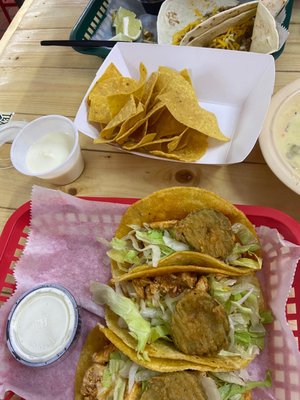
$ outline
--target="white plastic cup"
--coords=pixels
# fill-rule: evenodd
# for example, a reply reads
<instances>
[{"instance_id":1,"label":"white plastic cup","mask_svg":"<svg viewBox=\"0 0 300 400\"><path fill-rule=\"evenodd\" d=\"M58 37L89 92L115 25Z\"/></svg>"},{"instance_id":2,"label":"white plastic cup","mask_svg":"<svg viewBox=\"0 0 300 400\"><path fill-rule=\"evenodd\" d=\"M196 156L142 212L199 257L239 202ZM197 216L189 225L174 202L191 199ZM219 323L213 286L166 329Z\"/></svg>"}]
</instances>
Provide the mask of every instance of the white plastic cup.
<instances>
[{"instance_id":1,"label":"white plastic cup","mask_svg":"<svg viewBox=\"0 0 300 400\"><path fill-rule=\"evenodd\" d=\"M48 115L36 119L29 123L18 133L13 142L11 149L11 160L14 167L23 174L30 176L35 176L57 185L64 185L74 181L80 176L84 168L84 163L80 147L78 131L72 121L64 116L56 115ZM58 165L53 168L42 173L38 173L31 170L28 166L26 157L31 146L45 136L50 135L56 133L63 133L68 135L73 142L66 159Z\"/></svg>"}]
</instances>

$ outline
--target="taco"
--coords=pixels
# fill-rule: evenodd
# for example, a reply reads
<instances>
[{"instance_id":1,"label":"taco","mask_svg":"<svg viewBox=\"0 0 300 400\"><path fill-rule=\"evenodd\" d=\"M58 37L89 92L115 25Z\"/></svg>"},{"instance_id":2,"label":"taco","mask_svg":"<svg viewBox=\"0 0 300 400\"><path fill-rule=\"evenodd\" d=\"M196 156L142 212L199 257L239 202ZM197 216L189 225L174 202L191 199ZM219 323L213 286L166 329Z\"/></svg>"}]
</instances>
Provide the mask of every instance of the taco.
<instances>
[{"instance_id":1,"label":"taco","mask_svg":"<svg viewBox=\"0 0 300 400\"><path fill-rule=\"evenodd\" d=\"M256 382L250 381L246 371L213 374L202 373L198 371L177 371L169 373L151 371L138 364L138 360L132 361L122 351L125 346L117 347L110 340L110 331L106 328L97 325L88 336L81 352L77 367L75 383L75 400L153 400L159 397L163 400L180 400L184 398L210 400L223 400L225 395L227 400L251 400L251 390L256 387L271 387L271 377L268 373L265 380Z\"/></svg>"},{"instance_id":2,"label":"taco","mask_svg":"<svg viewBox=\"0 0 300 400\"><path fill-rule=\"evenodd\" d=\"M245 215L231 203L213 193L203 189L191 187L174 187L155 192L147 197L135 203L128 208L122 218L114 237L110 243L104 242L112 248L107 253L111 259L113 277L117 277L130 271L143 271L153 267L159 268L167 266L200 266L216 271L239 275L248 273L261 268L262 264L260 244L254 227Z\"/></svg>"},{"instance_id":3,"label":"taco","mask_svg":"<svg viewBox=\"0 0 300 400\"><path fill-rule=\"evenodd\" d=\"M179 29L178 32L173 33L171 43L177 45L181 45L203 47L212 47L225 49L242 50L269 54L279 50L279 35L276 26L276 22L273 16L267 7L260 1L251 1L246 3L235 5L231 7L206 18L196 20L190 20L185 27ZM164 20L162 16L158 21L158 30L163 30L163 28L159 28L160 23L164 26Z\"/></svg>"},{"instance_id":4,"label":"taco","mask_svg":"<svg viewBox=\"0 0 300 400\"><path fill-rule=\"evenodd\" d=\"M238 5L238 0L225 0L221 1L217 0L208 1L204 0L165 0L162 5L158 14L157 21L157 26L158 44L179 44L182 37L190 30L197 26L203 21L216 14L227 9ZM176 43L174 43L174 38L175 36Z\"/></svg>"},{"instance_id":5,"label":"taco","mask_svg":"<svg viewBox=\"0 0 300 400\"><path fill-rule=\"evenodd\" d=\"M200 24L195 28L186 34L181 41L180 45L223 48L226 49L243 50L267 54L271 54L279 49L279 36L274 18L265 6L260 2L255 1L246 3L223 12Z\"/></svg>"},{"instance_id":6,"label":"taco","mask_svg":"<svg viewBox=\"0 0 300 400\"><path fill-rule=\"evenodd\" d=\"M143 276L136 277L135 273L123 275L119 280L115 280L115 291L112 287L96 282L92 283L91 288L94 302L106 306L105 316L108 328L129 348L135 351L135 356L142 360L149 369L157 370L157 366L153 363L153 359L172 360L183 366L182 369L196 369L202 371L229 371L243 368L258 355L264 346L265 329L263 324L271 316L266 309L258 280L254 274L234 278L230 276L213 273L207 274L205 268L199 267L197 273L186 268L185 272L178 272L174 267L165 267L163 274L157 275L157 269L147 270Z\"/></svg>"}]
</instances>

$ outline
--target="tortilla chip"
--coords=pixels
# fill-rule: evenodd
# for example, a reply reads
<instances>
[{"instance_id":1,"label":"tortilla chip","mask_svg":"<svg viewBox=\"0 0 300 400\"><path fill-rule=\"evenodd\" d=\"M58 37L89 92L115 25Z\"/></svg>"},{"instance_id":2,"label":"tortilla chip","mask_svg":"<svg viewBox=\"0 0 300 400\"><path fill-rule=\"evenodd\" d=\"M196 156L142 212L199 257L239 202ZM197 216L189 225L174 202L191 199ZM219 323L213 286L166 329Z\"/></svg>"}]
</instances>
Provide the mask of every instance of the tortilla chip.
<instances>
[{"instance_id":1,"label":"tortilla chip","mask_svg":"<svg viewBox=\"0 0 300 400\"><path fill-rule=\"evenodd\" d=\"M149 133L147 134L142 136L139 141L135 142L136 141L129 141L125 144L124 144L123 148L127 150L133 150L146 145L150 143L152 144L157 134L155 133L149 134Z\"/></svg>"},{"instance_id":2,"label":"tortilla chip","mask_svg":"<svg viewBox=\"0 0 300 400\"><path fill-rule=\"evenodd\" d=\"M139 127L140 128L146 121L145 128L148 128L148 121L151 116L155 113L162 107L164 106L160 105L157 105L157 107L155 107L145 115L144 113L138 114L137 112L133 118L136 121L134 125L128 125L125 121L117 135L115 137L115 141L119 144L123 144L127 141L129 137L133 135ZM143 135L147 133L147 131L145 131ZM142 138L140 137L139 141Z\"/></svg>"},{"instance_id":3,"label":"tortilla chip","mask_svg":"<svg viewBox=\"0 0 300 400\"><path fill-rule=\"evenodd\" d=\"M121 73L119 71L116 66L112 63L111 63L104 72L93 87L91 91L88 96L88 102L90 103L92 99L102 95L101 94L101 85L105 80L113 78L117 78L122 77Z\"/></svg>"},{"instance_id":4,"label":"tortilla chip","mask_svg":"<svg viewBox=\"0 0 300 400\"><path fill-rule=\"evenodd\" d=\"M141 101L144 105L146 110L148 109L148 106L150 101L152 97L153 91L158 77L158 73L156 72L155 72L151 74L149 78L146 82L144 88L143 97L142 95Z\"/></svg>"},{"instance_id":5,"label":"tortilla chip","mask_svg":"<svg viewBox=\"0 0 300 400\"><path fill-rule=\"evenodd\" d=\"M174 82L173 90L160 95L159 100L165 105L176 120L184 125L210 137L223 141L228 141L229 139L221 132L215 115L212 113L200 107L198 103L193 97L189 96L189 91L184 91L188 87L181 85L176 87Z\"/></svg>"},{"instance_id":6,"label":"tortilla chip","mask_svg":"<svg viewBox=\"0 0 300 400\"><path fill-rule=\"evenodd\" d=\"M203 156L207 149L207 139L204 135L213 137L222 141L228 140L221 132L218 126L216 116L200 107L187 68L179 72L169 67L162 66L147 79L147 70L141 62L139 80L122 76L114 66L110 65L94 86L88 97L89 110L88 115L89 121L98 123L104 127L95 143L116 143L128 151L138 149L142 152L146 152L162 158L168 158L180 161L192 162L197 160Z\"/></svg>"},{"instance_id":7,"label":"tortilla chip","mask_svg":"<svg viewBox=\"0 0 300 400\"><path fill-rule=\"evenodd\" d=\"M187 69L186 68L180 71L180 75L192 86L192 82L191 78Z\"/></svg>"},{"instance_id":8,"label":"tortilla chip","mask_svg":"<svg viewBox=\"0 0 300 400\"><path fill-rule=\"evenodd\" d=\"M160 139L166 136L177 135L181 133L185 130L186 126L178 121L170 112L167 108L163 107L163 109L159 116L159 117L155 122L150 125L152 131L157 133Z\"/></svg>"},{"instance_id":9,"label":"tortilla chip","mask_svg":"<svg viewBox=\"0 0 300 400\"><path fill-rule=\"evenodd\" d=\"M97 96L91 102L89 107L88 116L88 120L91 122L96 122L105 124L109 122L112 118L107 99L103 96Z\"/></svg>"},{"instance_id":10,"label":"tortilla chip","mask_svg":"<svg viewBox=\"0 0 300 400\"><path fill-rule=\"evenodd\" d=\"M110 121L102 131L101 133L101 137L105 139L112 139L115 135L116 137L116 128L117 128L124 122L135 115L138 111L136 104L136 102L133 95L131 95L126 103L121 109L117 115ZM99 143L97 138L96 140L95 138L94 143Z\"/></svg>"},{"instance_id":11,"label":"tortilla chip","mask_svg":"<svg viewBox=\"0 0 300 400\"><path fill-rule=\"evenodd\" d=\"M177 160L183 160L187 162L197 161L201 156L205 154L208 146L206 136L194 130L187 128L183 133L172 141L168 145L165 149L159 151L155 150L150 151L151 154L157 155L162 157L171 158ZM180 141L184 142L183 141L184 140L185 144L180 147Z\"/></svg>"},{"instance_id":12,"label":"tortilla chip","mask_svg":"<svg viewBox=\"0 0 300 400\"><path fill-rule=\"evenodd\" d=\"M142 97L147 76L147 71L144 65L141 62L140 67L140 77L138 81L129 77L123 77L119 72L116 67L112 64L107 68L102 76L98 80L92 89L88 97L88 103L92 111L89 111L88 117L90 121L107 124L116 116L129 100L130 96L133 95L138 99Z\"/></svg>"}]
</instances>

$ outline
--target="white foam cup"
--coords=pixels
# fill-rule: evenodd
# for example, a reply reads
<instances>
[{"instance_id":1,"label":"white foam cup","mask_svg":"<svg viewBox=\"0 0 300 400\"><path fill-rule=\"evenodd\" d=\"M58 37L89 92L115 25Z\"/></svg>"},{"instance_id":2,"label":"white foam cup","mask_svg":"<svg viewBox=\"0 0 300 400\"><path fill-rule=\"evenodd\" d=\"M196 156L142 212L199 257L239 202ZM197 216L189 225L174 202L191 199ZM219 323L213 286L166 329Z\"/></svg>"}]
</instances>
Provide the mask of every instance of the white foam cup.
<instances>
[{"instance_id":1,"label":"white foam cup","mask_svg":"<svg viewBox=\"0 0 300 400\"><path fill-rule=\"evenodd\" d=\"M35 119L20 130L13 142L11 149L11 160L14 167L23 174L40 178L54 184L61 185L67 184L77 179L84 169L84 163L80 147L78 131L72 121L64 116L56 115L49 115ZM28 162L28 155L32 153L32 148L43 140L47 142L42 145L42 150L38 150L38 161L36 161L33 169ZM48 164L50 169L45 169ZM55 158L55 164L51 158ZM49 158L52 163L49 164Z\"/></svg>"}]
</instances>

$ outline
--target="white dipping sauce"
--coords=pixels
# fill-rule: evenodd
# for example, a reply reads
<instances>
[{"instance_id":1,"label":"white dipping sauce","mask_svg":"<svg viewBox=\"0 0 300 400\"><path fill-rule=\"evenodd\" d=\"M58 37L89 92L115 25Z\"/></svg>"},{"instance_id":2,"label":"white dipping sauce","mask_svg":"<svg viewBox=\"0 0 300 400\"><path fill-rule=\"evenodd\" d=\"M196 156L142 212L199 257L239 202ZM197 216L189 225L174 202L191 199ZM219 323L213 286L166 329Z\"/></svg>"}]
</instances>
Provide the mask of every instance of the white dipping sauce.
<instances>
[{"instance_id":1,"label":"white dipping sauce","mask_svg":"<svg viewBox=\"0 0 300 400\"><path fill-rule=\"evenodd\" d=\"M74 332L77 328L76 324L77 322L74 305L68 296L61 290L53 286L54 287L44 287L36 289L23 298L17 305L12 314L9 325L8 331L10 344L16 356L25 362L34 363L46 363L50 360L61 355L68 346L74 337Z\"/></svg>"},{"instance_id":2,"label":"white dipping sauce","mask_svg":"<svg viewBox=\"0 0 300 400\"><path fill-rule=\"evenodd\" d=\"M66 133L62 132L56 132L47 134L35 142L30 146L26 155L26 164L28 169L30 173L38 175L45 173L54 169L63 164L69 155L72 149L73 145L73 138Z\"/></svg>"}]
</instances>

